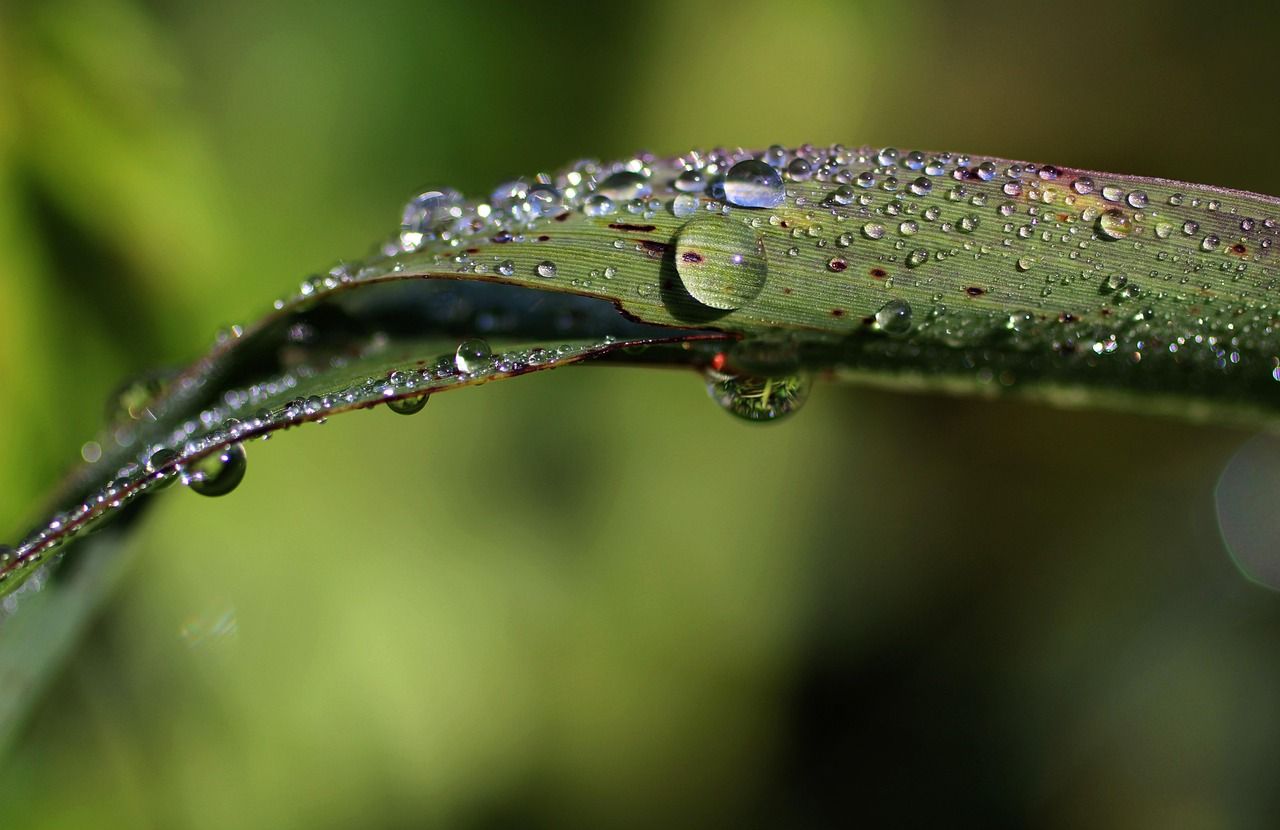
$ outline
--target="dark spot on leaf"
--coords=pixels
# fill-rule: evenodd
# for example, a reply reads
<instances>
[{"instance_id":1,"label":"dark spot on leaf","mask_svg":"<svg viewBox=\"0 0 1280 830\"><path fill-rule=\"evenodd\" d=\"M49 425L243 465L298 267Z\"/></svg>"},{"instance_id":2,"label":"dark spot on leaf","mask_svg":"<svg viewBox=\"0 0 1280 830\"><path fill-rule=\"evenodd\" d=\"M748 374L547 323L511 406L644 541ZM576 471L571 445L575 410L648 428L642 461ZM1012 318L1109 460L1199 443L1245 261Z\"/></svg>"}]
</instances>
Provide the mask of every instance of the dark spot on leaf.
<instances>
[{"instance_id":1,"label":"dark spot on leaf","mask_svg":"<svg viewBox=\"0 0 1280 830\"><path fill-rule=\"evenodd\" d=\"M974 286L965 287L965 292L968 296L973 297L981 296L986 293L986 290L982 288Z\"/></svg>"},{"instance_id":2,"label":"dark spot on leaf","mask_svg":"<svg viewBox=\"0 0 1280 830\"><path fill-rule=\"evenodd\" d=\"M651 224L642 225L622 223L611 223L608 227L616 230L634 232L642 232L646 233L656 230L656 226Z\"/></svg>"},{"instance_id":3,"label":"dark spot on leaf","mask_svg":"<svg viewBox=\"0 0 1280 830\"><path fill-rule=\"evenodd\" d=\"M791 288L785 286L782 290L785 296L786 295L790 295L793 293Z\"/></svg>"},{"instance_id":4,"label":"dark spot on leaf","mask_svg":"<svg viewBox=\"0 0 1280 830\"><path fill-rule=\"evenodd\" d=\"M682 260L687 263L700 263L704 261L704 258L698 253L694 251L686 251L681 256Z\"/></svg>"},{"instance_id":5,"label":"dark spot on leaf","mask_svg":"<svg viewBox=\"0 0 1280 830\"><path fill-rule=\"evenodd\" d=\"M888 274L884 269L877 267L872 267L869 272L870 276L876 279L884 279Z\"/></svg>"},{"instance_id":6,"label":"dark spot on leaf","mask_svg":"<svg viewBox=\"0 0 1280 830\"><path fill-rule=\"evenodd\" d=\"M510 242L513 237L508 231L501 231L492 237L492 242L499 244Z\"/></svg>"},{"instance_id":7,"label":"dark spot on leaf","mask_svg":"<svg viewBox=\"0 0 1280 830\"><path fill-rule=\"evenodd\" d=\"M465 249L465 253L470 254L474 254L479 253L480 249L473 247Z\"/></svg>"},{"instance_id":8,"label":"dark spot on leaf","mask_svg":"<svg viewBox=\"0 0 1280 830\"><path fill-rule=\"evenodd\" d=\"M1232 246L1230 250L1234 253L1238 255L1244 255L1247 251L1246 246L1242 243L1237 243Z\"/></svg>"},{"instance_id":9,"label":"dark spot on leaf","mask_svg":"<svg viewBox=\"0 0 1280 830\"><path fill-rule=\"evenodd\" d=\"M571 214L567 211L558 214L553 217L555 221L562 222L567 220Z\"/></svg>"},{"instance_id":10,"label":"dark spot on leaf","mask_svg":"<svg viewBox=\"0 0 1280 830\"><path fill-rule=\"evenodd\" d=\"M544 242L549 241L551 237L547 235L541 235L537 237L537 242Z\"/></svg>"},{"instance_id":11,"label":"dark spot on leaf","mask_svg":"<svg viewBox=\"0 0 1280 830\"><path fill-rule=\"evenodd\" d=\"M845 312L844 309L837 308L832 310L831 315L838 318L844 316Z\"/></svg>"},{"instance_id":12,"label":"dark spot on leaf","mask_svg":"<svg viewBox=\"0 0 1280 830\"><path fill-rule=\"evenodd\" d=\"M642 240L639 244L649 258L661 259L665 254L668 249L668 245L664 243L648 240Z\"/></svg>"}]
</instances>

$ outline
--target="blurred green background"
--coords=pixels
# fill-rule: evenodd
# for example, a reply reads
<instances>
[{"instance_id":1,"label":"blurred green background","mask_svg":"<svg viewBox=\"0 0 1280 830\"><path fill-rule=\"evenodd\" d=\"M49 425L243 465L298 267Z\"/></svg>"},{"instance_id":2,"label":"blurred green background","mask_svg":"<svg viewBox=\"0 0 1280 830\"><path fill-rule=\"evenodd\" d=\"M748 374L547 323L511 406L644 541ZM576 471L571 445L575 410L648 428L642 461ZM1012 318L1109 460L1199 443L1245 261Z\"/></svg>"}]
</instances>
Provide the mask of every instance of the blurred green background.
<instances>
[{"instance_id":1,"label":"blurred green background","mask_svg":"<svg viewBox=\"0 0 1280 830\"><path fill-rule=\"evenodd\" d=\"M223 501L167 492L133 531L136 562L0 767L0 827L325 828L889 824L981 819L986 827L1271 827L1280 809L1280 598L1239 575L1217 534L1213 483L1245 434L1131 417L820 386L792 422L759 428L732 421L683 373L585 367L438 397L416 418L362 412L251 447L246 483ZM11 541L99 423L106 395L127 374L200 354L219 325L250 320L304 275L364 251L394 226L402 199L427 182L472 192L575 159L726 144L865 143L972 152L1280 192L1275 154L1274 15L1199 5L762 2L568 5L446 2L6 0L0 15L0 531Z\"/></svg>"}]
</instances>

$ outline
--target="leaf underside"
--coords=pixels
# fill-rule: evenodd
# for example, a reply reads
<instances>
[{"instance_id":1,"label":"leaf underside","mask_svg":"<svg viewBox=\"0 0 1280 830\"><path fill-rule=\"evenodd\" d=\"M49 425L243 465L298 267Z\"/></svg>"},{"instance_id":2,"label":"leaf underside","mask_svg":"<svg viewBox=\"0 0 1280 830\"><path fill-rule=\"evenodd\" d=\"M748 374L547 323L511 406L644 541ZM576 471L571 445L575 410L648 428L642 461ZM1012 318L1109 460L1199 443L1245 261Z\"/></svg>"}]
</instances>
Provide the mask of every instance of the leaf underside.
<instances>
[{"instance_id":1,"label":"leaf underside","mask_svg":"<svg viewBox=\"0 0 1280 830\"><path fill-rule=\"evenodd\" d=\"M411 202L399 231L368 258L310 278L254 325L229 331L207 355L182 371L148 382L93 443L101 457L71 472L51 501L49 516L0 559L0 595L10 592L69 539L107 520L205 458L251 438L344 412L589 360L689 366L757 376L817 371L829 377L905 389L1035 397L1069 405L1101 405L1267 427L1280 423L1280 340L1275 307L1280 200L1234 190L986 158L836 147L690 153L677 158L638 157L608 164L584 161L551 175L505 184L487 200L465 201L446 189ZM468 337L490 340L492 357L460 368L453 350Z\"/></svg>"}]
</instances>

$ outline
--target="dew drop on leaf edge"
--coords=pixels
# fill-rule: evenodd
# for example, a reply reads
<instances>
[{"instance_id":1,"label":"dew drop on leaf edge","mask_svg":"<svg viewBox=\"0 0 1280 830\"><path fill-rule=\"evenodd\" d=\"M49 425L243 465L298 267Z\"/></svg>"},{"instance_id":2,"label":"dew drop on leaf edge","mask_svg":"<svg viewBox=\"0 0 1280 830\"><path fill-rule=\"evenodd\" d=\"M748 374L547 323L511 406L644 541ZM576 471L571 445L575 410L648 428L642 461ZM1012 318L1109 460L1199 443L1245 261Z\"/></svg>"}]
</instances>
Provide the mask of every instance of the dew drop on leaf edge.
<instances>
[{"instance_id":1,"label":"dew drop on leaf edge","mask_svg":"<svg viewBox=\"0 0 1280 830\"><path fill-rule=\"evenodd\" d=\"M462 342L455 350L454 363L459 372L472 373L480 370L487 364L492 355L491 349L488 343L481 339L469 339Z\"/></svg>"},{"instance_id":2,"label":"dew drop on leaf edge","mask_svg":"<svg viewBox=\"0 0 1280 830\"><path fill-rule=\"evenodd\" d=\"M188 466L184 472L184 481L192 491L200 495L212 497L223 496L235 490L244 478L247 465L246 452L240 444L234 444L201 459Z\"/></svg>"}]
</instances>

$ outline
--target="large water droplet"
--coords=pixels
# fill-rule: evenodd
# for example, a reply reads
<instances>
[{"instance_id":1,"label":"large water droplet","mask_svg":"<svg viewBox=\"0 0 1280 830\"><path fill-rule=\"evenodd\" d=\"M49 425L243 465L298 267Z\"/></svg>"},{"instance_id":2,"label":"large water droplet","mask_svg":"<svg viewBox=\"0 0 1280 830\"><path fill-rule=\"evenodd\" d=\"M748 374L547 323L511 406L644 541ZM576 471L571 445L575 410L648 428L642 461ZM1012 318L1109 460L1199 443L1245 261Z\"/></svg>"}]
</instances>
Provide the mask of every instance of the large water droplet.
<instances>
[{"instance_id":1,"label":"large water droplet","mask_svg":"<svg viewBox=\"0 0 1280 830\"><path fill-rule=\"evenodd\" d=\"M779 420L798 410L807 399L811 388L811 377L804 373L775 377L739 377L708 373L708 394L726 411L736 416L752 422L767 422Z\"/></svg>"},{"instance_id":2,"label":"large water droplet","mask_svg":"<svg viewBox=\"0 0 1280 830\"><path fill-rule=\"evenodd\" d=\"M461 213L460 208L464 198L458 192L447 188L435 190L427 190L415 196L408 202L403 210L400 237L402 248L407 251L417 250L428 239L432 238L442 226L456 218Z\"/></svg>"},{"instance_id":3,"label":"large water droplet","mask_svg":"<svg viewBox=\"0 0 1280 830\"><path fill-rule=\"evenodd\" d=\"M243 480L247 466L246 454L241 444L235 444L211 454L187 466L183 473L183 481L194 493L211 497L223 496L233 491Z\"/></svg>"},{"instance_id":4,"label":"large water droplet","mask_svg":"<svg viewBox=\"0 0 1280 830\"><path fill-rule=\"evenodd\" d=\"M481 339L470 339L461 343L457 348L454 361L456 368L461 372L469 374L478 371L486 366L492 354L489 344Z\"/></svg>"},{"instance_id":5,"label":"large water droplet","mask_svg":"<svg viewBox=\"0 0 1280 830\"><path fill-rule=\"evenodd\" d=\"M387 402L387 408L396 414L405 415L410 415L415 414L423 409L429 400L430 395L427 392L416 396L391 400Z\"/></svg>"},{"instance_id":6,"label":"large water droplet","mask_svg":"<svg viewBox=\"0 0 1280 830\"><path fill-rule=\"evenodd\" d=\"M691 219L678 230L675 239L675 264L683 286L694 299L711 308L725 310L737 309L758 296L766 283L767 265L762 238L747 225L724 216L708 214Z\"/></svg>"},{"instance_id":7,"label":"large water droplet","mask_svg":"<svg viewBox=\"0 0 1280 830\"><path fill-rule=\"evenodd\" d=\"M910 331L912 324L912 308L906 301L894 299L887 302L875 313L875 320L878 327L887 334L897 336L905 334Z\"/></svg>"},{"instance_id":8,"label":"large water droplet","mask_svg":"<svg viewBox=\"0 0 1280 830\"><path fill-rule=\"evenodd\" d=\"M651 185L646 177L639 173L625 170L614 173L600 182L596 192L607 197L615 202L624 202L632 199L649 197L652 191Z\"/></svg>"},{"instance_id":9,"label":"large water droplet","mask_svg":"<svg viewBox=\"0 0 1280 830\"><path fill-rule=\"evenodd\" d=\"M1123 212L1117 209L1109 209L1100 215L1097 222L1097 229L1102 238L1112 240L1118 240L1129 236L1132 231L1132 222Z\"/></svg>"},{"instance_id":10,"label":"large water droplet","mask_svg":"<svg viewBox=\"0 0 1280 830\"><path fill-rule=\"evenodd\" d=\"M744 207L765 208L772 208L781 204L785 196L785 190L781 176L775 168L760 160L748 159L735 164L728 172L724 183L725 197L732 204Z\"/></svg>"}]
</instances>

